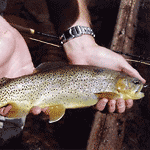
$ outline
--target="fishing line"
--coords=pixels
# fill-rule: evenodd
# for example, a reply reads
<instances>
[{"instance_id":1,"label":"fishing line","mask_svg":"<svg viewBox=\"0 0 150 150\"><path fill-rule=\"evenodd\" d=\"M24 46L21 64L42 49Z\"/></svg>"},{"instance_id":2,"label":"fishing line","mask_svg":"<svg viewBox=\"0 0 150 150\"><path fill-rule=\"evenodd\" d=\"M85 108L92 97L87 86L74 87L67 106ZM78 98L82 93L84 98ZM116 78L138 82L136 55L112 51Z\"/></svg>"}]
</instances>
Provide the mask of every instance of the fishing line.
<instances>
[{"instance_id":1,"label":"fishing line","mask_svg":"<svg viewBox=\"0 0 150 150\"><path fill-rule=\"evenodd\" d=\"M62 47L59 45L48 42L37 39L29 37L29 39L35 41L39 42L50 45L56 47Z\"/></svg>"},{"instance_id":2,"label":"fishing line","mask_svg":"<svg viewBox=\"0 0 150 150\"><path fill-rule=\"evenodd\" d=\"M135 60L129 59L125 59L128 61L136 62L141 63L146 65L150 65L150 63L149 63L142 61Z\"/></svg>"}]
</instances>

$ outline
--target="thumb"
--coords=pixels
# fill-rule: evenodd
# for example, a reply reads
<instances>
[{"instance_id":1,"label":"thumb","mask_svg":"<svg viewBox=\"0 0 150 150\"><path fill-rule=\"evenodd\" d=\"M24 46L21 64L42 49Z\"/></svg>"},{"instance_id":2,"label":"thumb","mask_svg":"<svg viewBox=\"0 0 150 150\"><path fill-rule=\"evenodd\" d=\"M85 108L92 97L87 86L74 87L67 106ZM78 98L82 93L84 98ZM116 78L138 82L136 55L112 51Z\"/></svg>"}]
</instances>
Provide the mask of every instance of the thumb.
<instances>
[{"instance_id":1,"label":"thumb","mask_svg":"<svg viewBox=\"0 0 150 150\"><path fill-rule=\"evenodd\" d=\"M142 81L143 85L144 83L145 85L146 81L139 73L139 72L126 62L126 66L125 64L124 67L120 70L122 71L133 77L134 77Z\"/></svg>"}]
</instances>

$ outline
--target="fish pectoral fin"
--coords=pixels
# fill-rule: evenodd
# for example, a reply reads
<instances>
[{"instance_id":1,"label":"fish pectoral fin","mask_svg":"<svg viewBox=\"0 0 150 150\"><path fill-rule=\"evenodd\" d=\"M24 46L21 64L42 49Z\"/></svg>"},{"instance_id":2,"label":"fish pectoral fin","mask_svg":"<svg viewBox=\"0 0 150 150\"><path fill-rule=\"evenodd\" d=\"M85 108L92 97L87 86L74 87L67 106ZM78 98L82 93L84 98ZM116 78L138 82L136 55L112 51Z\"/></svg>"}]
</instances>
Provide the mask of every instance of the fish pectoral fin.
<instances>
[{"instance_id":1,"label":"fish pectoral fin","mask_svg":"<svg viewBox=\"0 0 150 150\"><path fill-rule=\"evenodd\" d=\"M10 118L19 118L26 117L26 116L29 112L29 110L22 108L24 107L20 108L22 107L16 105L15 103L11 103L10 105L12 106L11 110L8 112L7 117Z\"/></svg>"},{"instance_id":2,"label":"fish pectoral fin","mask_svg":"<svg viewBox=\"0 0 150 150\"><path fill-rule=\"evenodd\" d=\"M40 106L41 108L48 107L48 109L44 112L48 115L49 115L50 120L49 123L57 122L58 121L64 116L65 112L65 107L63 105L59 104L58 105L54 105L48 106L44 105L46 106Z\"/></svg>"},{"instance_id":3,"label":"fish pectoral fin","mask_svg":"<svg viewBox=\"0 0 150 150\"><path fill-rule=\"evenodd\" d=\"M103 92L101 93L95 93L95 94L99 99L106 98L112 100L110 99L115 99L120 97L119 94L112 92Z\"/></svg>"}]
</instances>

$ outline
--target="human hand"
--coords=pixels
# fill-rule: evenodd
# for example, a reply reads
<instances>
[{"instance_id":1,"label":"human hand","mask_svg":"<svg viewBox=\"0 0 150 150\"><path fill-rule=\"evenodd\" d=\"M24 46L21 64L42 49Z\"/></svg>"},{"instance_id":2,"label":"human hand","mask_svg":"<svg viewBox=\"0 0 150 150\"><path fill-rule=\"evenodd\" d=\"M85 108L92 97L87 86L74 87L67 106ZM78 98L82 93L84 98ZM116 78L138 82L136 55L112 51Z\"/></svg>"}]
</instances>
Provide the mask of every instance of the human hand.
<instances>
[{"instance_id":1,"label":"human hand","mask_svg":"<svg viewBox=\"0 0 150 150\"><path fill-rule=\"evenodd\" d=\"M35 114L33 115L38 115L39 114L43 111L45 114L46 112L46 111L48 108L49 107L41 108L37 106L35 106L31 108L30 113Z\"/></svg>"},{"instance_id":2,"label":"human hand","mask_svg":"<svg viewBox=\"0 0 150 150\"><path fill-rule=\"evenodd\" d=\"M92 36L88 35L84 35L84 36L79 37L68 41L68 42L64 44L64 48L68 57L70 61L70 63L74 64L85 65L89 65L98 66L103 68L107 68L118 71L122 71L130 75L139 79L144 83L146 82L134 68L130 65L127 62L122 56L106 48L100 46L96 44L94 39ZM103 98L97 103L96 108L101 111L105 108L106 104L108 104L108 108L109 112L114 112L116 108L119 113L123 113L125 110L125 108L131 108L133 105L133 100L130 99L125 101L122 99L121 98L116 100L109 100L105 98Z\"/></svg>"},{"instance_id":3,"label":"human hand","mask_svg":"<svg viewBox=\"0 0 150 150\"><path fill-rule=\"evenodd\" d=\"M30 74L33 72L34 68L32 61L31 56L29 52L28 48L23 38L18 31L11 26L9 24L5 19L0 16L0 78L5 77L9 78L13 78L21 76L28 74ZM6 107L0 108L0 114L4 116L7 114L12 107L13 106L9 105Z\"/></svg>"}]
</instances>

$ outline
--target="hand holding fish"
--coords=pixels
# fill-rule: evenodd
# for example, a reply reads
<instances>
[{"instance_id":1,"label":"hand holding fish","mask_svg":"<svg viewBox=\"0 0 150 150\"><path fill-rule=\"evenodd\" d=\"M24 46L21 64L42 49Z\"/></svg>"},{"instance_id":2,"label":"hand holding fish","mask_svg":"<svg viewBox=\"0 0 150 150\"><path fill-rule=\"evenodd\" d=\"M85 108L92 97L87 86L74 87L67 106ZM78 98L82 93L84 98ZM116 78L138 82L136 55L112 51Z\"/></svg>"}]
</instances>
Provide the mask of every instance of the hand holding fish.
<instances>
[{"instance_id":1,"label":"hand holding fish","mask_svg":"<svg viewBox=\"0 0 150 150\"><path fill-rule=\"evenodd\" d=\"M10 26L8 22L2 17L0 16L0 57L0 78L4 77L13 78L28 74L32 73L34 69L34 67L32 61L31 56L29 52L28 48L23 38L17 30ZM12 107L10 104L9 106L1 108L0 110L0 114L5 116Z\"/></svg>"},{"instance_id":2,"label":"hand holding fish","mask_svg":"<svg viewBox=\"0 0 150 150\"><path fill-rule=\"evenodd\" d=\"M63 45L67 55L70 61L70 63L74 64L91 65L98 66L104 68L108 68L119 71L122 71L130 75L139 79L144 83L146 82L134 68L127 63L127 62L122 56L115 53L111 51L106 48L99 46L96 44L94 38L90 35L84 35L79 37L68 41L68 42ZM129 99L125 101L123 99L113 100L103 99L99 101L97 105L97 109L102 110L104 109L107 103L108 103L108 109L110 112L114 112L117 106L117 111L121 113L125 111L125 108L131 108L133 104L133 100ZM78 0L79 7L79 11L80 13L78 18L76 21L72 26L83 25L81 26L91 27L91 22L90 15L86 6L87 6L86 2L82 1L83 0ZM107 35L103 35L101 36L105 36Z\"/></svg>"},{"instance_id":3,"label":"hand holding fish","mask_svg":"<svg viewBox=\"0 0 150 150\"><path fill-rule=\"evenodd\" d=\"M98 66L102 68L107 68L112 69L118 71L122 71L130 75L131 76L135 77L142 81L142 83L145 83L146 82L134 68L130 65L127 62L122 56L116 53L115 53L108 49L97 45L93 37L89 35L86 35L79 37L68 41L68 42L64 44L64 48L70 61L70 63L74 64L85 65L91 65ZM117 110L120 114L121 113L125 111L125 108L131 108L133 104L133 100L131 99L129 99L125 101L123 99L113 100L109 100L105 98L102 98L97 105L97 110L98 108L101 112L105 107L108 102L108 108L109 112L114 112L117 106Z\"/></svg>"},{"instance_id":4,"label":"hand holding fish","mask_svg":"<svg viewBox=\"0 0 150 150\"><path fill-rule=\"evenodd\" d=\"M95 42L91 37L85 35L85 36L74 39L64 44L64 47L68 56L68 57L72 63L77 64L92 65L96 66L109 68L120 71L123 71L129 74L142 80L143 84L146 81L138 74L136 70L135 70L119 55L95 44ZM2 24L0 25L1 37L0 54L1 52L1 60L0 64L1 68L1 72L0 77L14 78L28 74L32 73L34 69L30 54L26 44L24 40L20 34L13 28L1 17L0 16L0 20ZM119 112L123 112L125 109L125 102L122 98L117 101L117 108ZM105 107L105 106L108 101L107 99L103 99L97 103L97 108L102 111ZM112 112L115 110L115 106L116 102L115 100L110 100L108 104L109 108L109 111ZM0 110L0 114L5 115L9 112L8 111L13 107L9 105L9 106L1 108ZM42 111L46 111L47 107L42 109L38 107L34 107L31 111L35 114L37 114L41 112ZM132 106L133 101L131 100L126 100L126 105L128 108ZM84 41L83 46L79 45L82 43L82 39ZM79 46L78 48L76 47ZM82 47L81 49L80 46ZM89 40L90 37L90 41Z\"/></svg>"},{"instance_id":5,"label":"hand holding fish","mask_svg":"<svg viewBox=\"0 0 150 150\"><path fill-rule=\"evenodd\" d=\"M23 75L30 74L33 72L34 68L29 50L25 42L25 41L19 32L8 23L5 19L0 16L0 56L0 78L4 77L11 78L15 78Z\"/></svg>"},{"instance_id":6,"label":"hand holding fish","mask_svg":"<svg viewBox=\"0 0 150 150\"><path fill-rule=\"evenodd\" d=\"M107 80L101 80L106 73L106 76L111 75L114 81L111 88L112 90L106 93L113 94L113 89L116 85L116 83L120 83L120 79L118 82L113 76L119 75L119 73L112 71L103 70L100 68L96 69L96 68L81 66L67 66L61 69L55 70L55 71L51 69L49 73L30 74L32 73L34 69L30 54L26 44L21 35L14 29L10 26L8 26L7 22L2 18L0 18L4 23L3 25L0 25L1 31L1 41L0 50L1 56L0 60L1 72L0 77L14 78L16 79L8 79L1 88L1 105L0 114L5 115L8 113L8 117L12 118L21 117L25 117L29 112L29 111L36 115L43 111L46 113L50 114L51 123L60 119L65 113L65 109L70 108L77 108L95 105L97 102L97 107L100 111L104 108L108 100L106 99L101 100L98 102L96 94L98 93L98 99L101 91L103 98L103 91L105 94L105 88L102 88L104 83L108 83ZM110 52L109 58L105 53L110 51L106 49L101 47L100 47L95 44L90 45L88 40L89 39L84 39L89 43L86 46L88 51L82 47L84 49L76 49L77 45L75 45L72 52L67 51L67 47L65 47L66 52L68 56L73 63L80 64L93 65L97 66L110 68L121 71L123 67L119 64L122 62L127 64L127 63L120 55ZM142 85L139 81L139 85L135 85L131 81L131 86L135 87L132 94L130 92L131 90L128 91L130 96L136 99L137 98L143 97L142 93L140 92ZM119 112L123 112L125 109L125 101L122 99L118 99L117 104L117 108ZM113 112L115 109L116 100L110 100L109 104L109 110ZM128 107L132 107L132 100L126 100L127 103L130 102ZM49 82L49 79L56 79L56 82ZM72 87L73 79L75 84L74 86L75 88L71 91ZM99 81L93 81L92 74L97 75L93 78ZM64 73L68 73L63 76L63 80L59 77ZM39 97L39 92L43 91L42 97ZM135 77L139 78L139 74L134 73ZM64 47L71 43L69 42L64 44ZM84 74L87 80L88 81L81 80L84 78ZM54 98L52 97L59 94L58 98ZM16 78L28 74L32 75ZM112 58L112 56L116 57L118 61ZM60 94L59 91L65 94L65 96ZM43 88L43 85L47 85L45 87L49 89ZM58 93L55 93L55 89L57 89ZM89 93L84 93L84 91L91 92ZM130 75L132 75L132 66L131 71ZM83 75L81 76L78 79L78 75ZM87 38L87 36L83 36L83 38ZM85 82L88 87L86 89ZM7 104L11 104L4 108ZM127 68L130 67L130 65L127 65ZM31 86L34 88L31 91ZM60 86L65 84L67 86ZM76 73L73 76L72 73ZM20 85L21 82L24 85ZM72 76L71 80L68 81ZM104 56L100 54L105 54ZM94 86L89 86L92 84ZM82 87L81 89L77 87ZM125 68L124 71L129 72L125 70ZM58 91L58 87L60 88ZM54 92L54 94L50 95ZM6 24L4 27L5 22ZM109 65L114 64L111 66ZM122 79L121 84L122 86ZM49 83L50 85L46 84ZM115 94L118 95L119 93ZM37 106L39 107L32 107Z\"/></svg>"}]
</instances>

